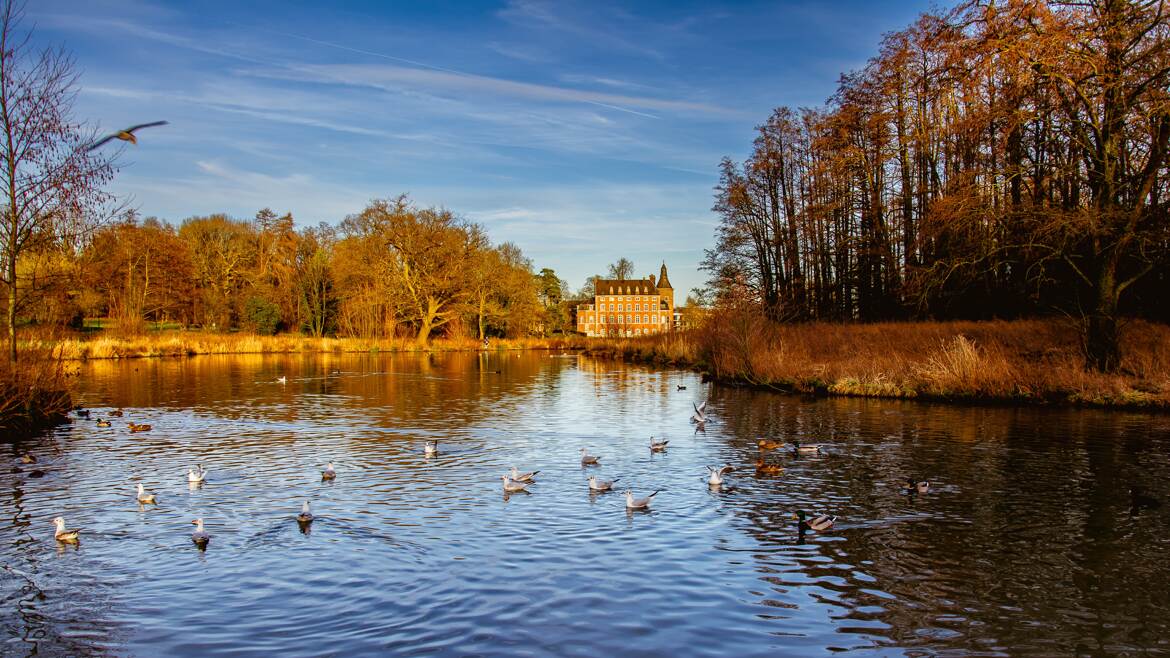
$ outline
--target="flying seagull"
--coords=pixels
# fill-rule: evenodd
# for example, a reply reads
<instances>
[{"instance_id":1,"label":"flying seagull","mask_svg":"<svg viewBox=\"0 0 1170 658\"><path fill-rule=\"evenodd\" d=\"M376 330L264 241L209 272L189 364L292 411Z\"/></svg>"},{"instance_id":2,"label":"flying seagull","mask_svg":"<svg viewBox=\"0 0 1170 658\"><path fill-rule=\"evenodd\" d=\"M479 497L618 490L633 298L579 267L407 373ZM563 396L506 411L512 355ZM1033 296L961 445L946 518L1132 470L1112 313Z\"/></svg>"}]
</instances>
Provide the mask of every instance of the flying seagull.
<instances>
[{"instance_id":1,"label":"flying seagull","mask_svg":"<svg viewBox=\"0 0 1170 658\"><path fill-rule=\"evenodd\" d=\"M87 149L88 152L98 148L113 139L118 139L136 144L137 142L134 132L142 128L166 125L168 121L158 121L154 122L139 124L126 129L112 133L92 144Z\"/></svg>"}]
</instances>

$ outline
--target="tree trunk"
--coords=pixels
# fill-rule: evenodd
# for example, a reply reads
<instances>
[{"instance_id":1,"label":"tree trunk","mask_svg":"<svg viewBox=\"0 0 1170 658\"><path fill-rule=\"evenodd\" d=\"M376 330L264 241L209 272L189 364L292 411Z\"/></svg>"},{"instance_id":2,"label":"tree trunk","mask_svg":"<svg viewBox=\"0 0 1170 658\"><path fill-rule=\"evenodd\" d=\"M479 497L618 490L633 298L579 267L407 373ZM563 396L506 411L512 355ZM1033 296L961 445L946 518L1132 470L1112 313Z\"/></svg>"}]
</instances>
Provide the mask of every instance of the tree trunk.
<instances>
[{"instance_id":1,"label":"tree trunk","mask_svg":"<svg viewBox=\"0 0 1170 658\"><path fill-rule=\"evenodd\" d=\"M482 295L479 300L478 311L478 340L483 342L484 336L484 321L485 299Z\"/></svg>"},{"instance_id":2,"label":"tree trunk","mask_svg":"<svg viewBox=\"0 0 1170 658\"><path fill-rule=\"evenodd\" d=\"M6 266L6 274L9 282L6 321L9 346L8 355L10 364L14 365L17 361L16 324L17 290L15 247L13 245L8 256ZM15 234L10 244L15 245Z\"/></svg>"},{"instance_id":3,"label":"tree trunk","mask_svg":"<svg viewBox=\"0 0 1170 658\"><path fill-rule=\"evenodd\" d=\"M1119 290L1116 273L1117 265L1117 255L1111 252L1105 258L1098 272L1095 284L1096 303L1093 310L1086 319L1085 332L1085 348L1088 365L1095 370L1102 372L1114 372L1120 367L1120 338L1118 330L1117 313Z\"/></svg>"}]
</instances>

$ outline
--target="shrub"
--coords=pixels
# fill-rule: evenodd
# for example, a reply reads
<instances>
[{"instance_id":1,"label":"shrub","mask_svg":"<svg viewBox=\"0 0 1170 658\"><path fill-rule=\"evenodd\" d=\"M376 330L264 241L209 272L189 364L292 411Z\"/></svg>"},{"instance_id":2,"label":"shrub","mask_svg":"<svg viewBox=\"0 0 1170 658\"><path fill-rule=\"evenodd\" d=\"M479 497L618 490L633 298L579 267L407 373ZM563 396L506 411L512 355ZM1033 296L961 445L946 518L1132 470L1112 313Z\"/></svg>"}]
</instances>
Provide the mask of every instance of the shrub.
<instances>
[{"instance_id":1,"label":"shrub","mask_svg":"<svg viewBox=\"0 0 1170 658\"><path fill-rule=\"evenodd\" d=\"M246 301L244 309L244 322L247 328L257 334L264 335L275 335L280 325L280 309L275 303L260 297L251 297Z\"/></svg>"}]
</instances>

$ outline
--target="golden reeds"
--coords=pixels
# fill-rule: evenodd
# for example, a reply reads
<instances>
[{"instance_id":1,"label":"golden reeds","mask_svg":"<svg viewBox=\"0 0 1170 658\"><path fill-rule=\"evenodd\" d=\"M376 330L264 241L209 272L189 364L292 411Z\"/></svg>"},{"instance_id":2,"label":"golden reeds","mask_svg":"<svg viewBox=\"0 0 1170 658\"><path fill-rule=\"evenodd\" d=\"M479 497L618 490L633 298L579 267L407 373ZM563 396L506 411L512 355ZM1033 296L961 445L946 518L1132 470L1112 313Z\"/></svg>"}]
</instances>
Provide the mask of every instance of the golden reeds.
<instances>
[{"instance_id":1,"label":"golden reeds","mask_svg":"<svg viewBox=\"0 0 1170 658\"><path fill-rule=\"evenodd\" d=\"M1059 320L845 324L776 324L748 314L729 314L696 330L659 336L596 340L587 352L646 362L669 363L703 370L717 379L794 391L834 395L1028 401L1113 406L1170 407L1170 326L1135 320L1123 327L1123 367L1117 375L1086 371L1077 325Z\"/></svg>"}]
</instances>

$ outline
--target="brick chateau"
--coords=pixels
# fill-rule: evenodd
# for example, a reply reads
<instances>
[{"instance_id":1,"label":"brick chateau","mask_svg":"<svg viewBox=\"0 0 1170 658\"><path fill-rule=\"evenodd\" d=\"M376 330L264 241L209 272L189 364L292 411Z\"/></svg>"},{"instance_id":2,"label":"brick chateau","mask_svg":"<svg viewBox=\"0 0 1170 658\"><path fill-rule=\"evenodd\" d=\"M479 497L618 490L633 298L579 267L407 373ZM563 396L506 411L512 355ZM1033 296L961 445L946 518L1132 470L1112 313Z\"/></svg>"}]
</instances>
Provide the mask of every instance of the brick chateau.
<instances>
[{"instance_id":1,"label":"brick chateau","mask_svg":"<svg viewBox=\"0 0 1170 658\"><path fill-rule=\"evenodd\" d=\"M668 278L666 266L663 262L658 280L652 275L643 279L607 279L595 278L595 295L593 303L580 304L577 308L577 331L592 337L613 336L635 336L662 333L673 330L676 321L675 314L674 292Z\"/></svg>"}]
</instances>

